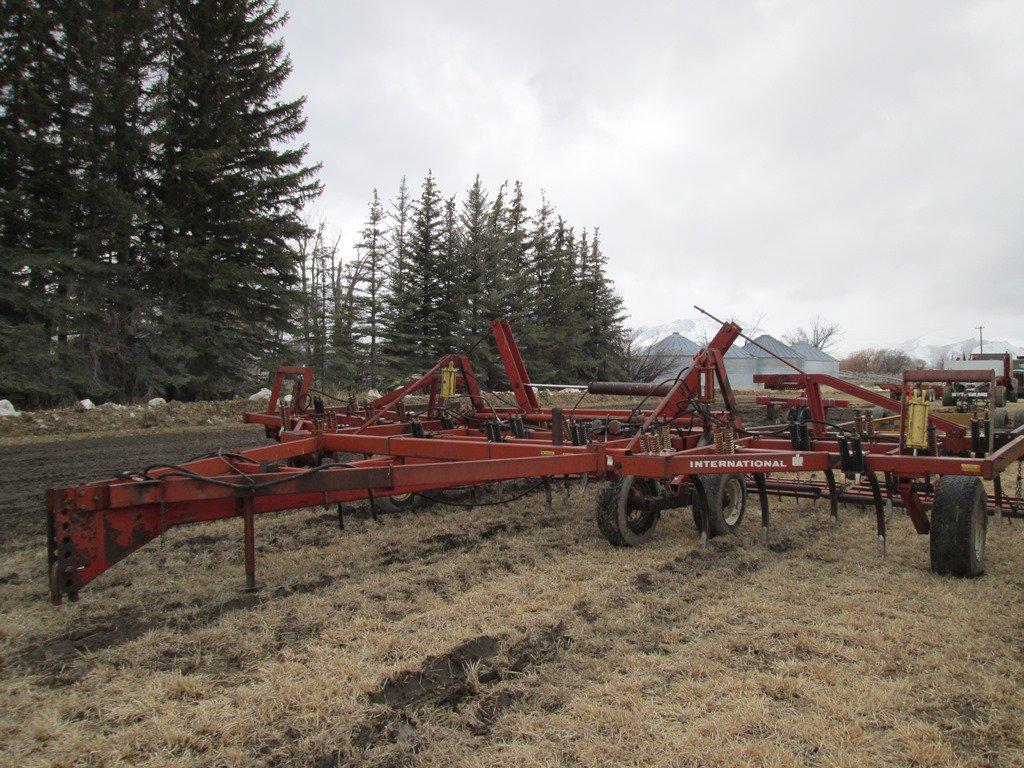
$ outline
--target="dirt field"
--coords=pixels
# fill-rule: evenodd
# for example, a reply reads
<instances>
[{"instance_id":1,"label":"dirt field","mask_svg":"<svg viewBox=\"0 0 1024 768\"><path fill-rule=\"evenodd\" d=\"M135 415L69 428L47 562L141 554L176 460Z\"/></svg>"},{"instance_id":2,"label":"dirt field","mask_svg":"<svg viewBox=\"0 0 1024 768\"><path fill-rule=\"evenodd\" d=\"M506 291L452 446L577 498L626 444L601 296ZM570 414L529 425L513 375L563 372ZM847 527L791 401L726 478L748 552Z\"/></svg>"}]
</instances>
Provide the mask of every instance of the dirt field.
<instances>
[{"instance_id":1,"label":"dirt field","mask_svg":"<svg viewBox=\"0 0 1024 768\"><path fill-rule=\"evenodd\" d=\"M80 603L54 608L47 601L41 493L46 486L98 477L156 460L184 459L216 446L251 446L264 441L260 428L207 428L88 438L22 438L0 447L0 652L0 764L15 766L406 766L608 765L751 766L1024 765L1024 526L990 520L987 576L976 580L943 579L928 573L927 540L897 518L884 562L876 555L873 516L845 507L833 528L826 505L776 501L769 547L758 544L754 502L741 535L699 550L688 510L664 516L654 541L642 548L615 550L600 537L592 517L598 488L573 486L568 503L559 493L549 513L540 494L498 507L436 507L375 522L353 509L339 532L334 514L323 509L261 517L257 524L259 594L242 595L241 524L226 521L172 531L84 589Z\"/></svg>"}]
</instances>

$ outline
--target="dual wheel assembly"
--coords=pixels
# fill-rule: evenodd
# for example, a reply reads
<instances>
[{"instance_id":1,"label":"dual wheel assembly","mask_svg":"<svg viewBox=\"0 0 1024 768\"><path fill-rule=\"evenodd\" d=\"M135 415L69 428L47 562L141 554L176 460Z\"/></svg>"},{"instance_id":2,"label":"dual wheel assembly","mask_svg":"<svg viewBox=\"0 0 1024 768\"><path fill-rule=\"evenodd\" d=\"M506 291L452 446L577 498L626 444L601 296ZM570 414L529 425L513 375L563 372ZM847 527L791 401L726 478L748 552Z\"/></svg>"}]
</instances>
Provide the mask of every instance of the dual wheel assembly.
<instances>
[{"instance_id":1,"label":"dual wheel assembly","mask_svg":"<svg viewBox=\"0 0 1024 768\"><path fill-rule=\"evenodd\" d=\"M747 499L746 482L742 474L696 476L692 495L683 493L671 484L656 479L630 476L619 477L602 491L598 500L597 521L601 533L613 546L628 547L643 544L652 537L662 511L691 504L695 526L703 534L706 519L708 538L736 533L743 520ZM931 570L936 573L964 577L981 576L985 569L985 543L987 527L986 492L980 478L946 476L938 479L932 504L930 528L930 552Z\"/></svg>"},{"instance_id":2,"label":"dual wheel assembly","mask_svg":"<svg viewBox=\"0 0 1024 768\"><path fill-rule=\"evenodd\" d=\"M670 484L654 479L623 475L602 491L598 503L597 522L602 533L609 542L616 546L634 546L644 543L651 538L662 511L686 505L687 497ZM707 519L708 538L736 532L742 523L747 500L747 491L743 476L739 474L698 476L695 480L696 492L691 495L693 518L698 531L704 533L704 520Z\"/></svg>"}]
</instances>

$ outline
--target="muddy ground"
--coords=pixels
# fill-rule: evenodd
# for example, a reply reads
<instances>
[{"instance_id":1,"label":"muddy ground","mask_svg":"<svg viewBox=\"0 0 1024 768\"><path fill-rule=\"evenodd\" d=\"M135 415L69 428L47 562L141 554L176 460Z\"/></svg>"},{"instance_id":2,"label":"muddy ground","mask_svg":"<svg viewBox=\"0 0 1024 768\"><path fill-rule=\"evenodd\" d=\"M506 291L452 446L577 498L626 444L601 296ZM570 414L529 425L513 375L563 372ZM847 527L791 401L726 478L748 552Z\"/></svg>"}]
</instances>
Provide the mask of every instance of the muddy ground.
<instances>
[{"instance_id":1,"label":"muddy ground","mask_svg":"<svg viewBox=\"0 0 1024 768\"><path fill-rule=\"evenodd\" d=\"M970 581L936 577L928 571L927 540L897 518L884 561L876 554L873 516L845 507L833 527L825 503L773 502L773 528L767 548L758 542L755 503L740 534L699 550L688 510L666 514L653 541L639 549L614 549L599 536L593 516L598 488L575 485L548 510L540 493L505 505L471 508L435 506L375 522L354 505L341 532L332 509L262 516L257 523L259 593L242 595L241 525L235 519L174 530L87 586L79 603L56 608L46 601L41 491L48 485L74 482L157 461L185 459L215 447L246 447L264 442L260 427L204 428L109 437L23 438L0 448L0 702L0 764L16 766L398 766L615 765L759 766L1024 765L1024 525L990 521L987 576Z\"/></svg>"}]
</instances>

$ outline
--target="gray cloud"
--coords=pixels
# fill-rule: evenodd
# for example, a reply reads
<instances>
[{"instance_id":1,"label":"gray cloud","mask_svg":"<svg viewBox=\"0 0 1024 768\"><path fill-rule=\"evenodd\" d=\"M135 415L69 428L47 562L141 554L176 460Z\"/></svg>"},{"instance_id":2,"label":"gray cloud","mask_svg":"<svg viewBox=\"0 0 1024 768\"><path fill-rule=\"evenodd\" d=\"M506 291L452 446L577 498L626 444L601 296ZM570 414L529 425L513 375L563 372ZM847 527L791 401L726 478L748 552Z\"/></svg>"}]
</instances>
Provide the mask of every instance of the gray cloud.
<instances>
[{"instance_id":1,"label":"gray cloud","mask_svg":"<svg viewBox=\"0 0 1024 768\"><path fill-rule=\"evenodd\" d=\"M291 20L283 33L296 68L288 89L307 95L311 157L324 163L325 213L353 240L372 186L389 197L403 173L414 186L430 167L449 194L465 190L478 170L493 189L505 179L522 178L534 203L543 189L574 225L600 226L613 277L625 297L633 324L653 324L691 315L693 302L742 319L764 316L764 326L782 332L819 313L843 324L844 348L891 344L925 333L954 341L984 322L990 338L1024 339L1024 267L1020 185L1024 175L1024 12L1016 2L517 3L329 3L285 1Z\"/></svg>"}]
</instances>

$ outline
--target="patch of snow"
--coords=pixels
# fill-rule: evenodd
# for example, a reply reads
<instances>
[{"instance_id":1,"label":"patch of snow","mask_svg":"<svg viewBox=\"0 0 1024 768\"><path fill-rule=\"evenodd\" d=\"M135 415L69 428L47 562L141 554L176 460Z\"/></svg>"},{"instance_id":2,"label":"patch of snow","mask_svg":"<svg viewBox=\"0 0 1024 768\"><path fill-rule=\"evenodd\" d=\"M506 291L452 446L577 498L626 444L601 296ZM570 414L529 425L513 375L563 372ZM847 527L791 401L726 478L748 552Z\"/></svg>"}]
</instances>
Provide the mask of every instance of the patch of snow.
<instances>
[{"instance_id":1,"label":"patch of snow","mask_svg":"<svg viewBox=\"0 0 1024 768\"><path fill-rule=\"evenodd\" d=\"M0 402L0 417L19 416L20 414L13 405L10 400L2 399Z\"/></svg>"},{"instance_id":2,"label":"patch of snow","mask_svg":"<svg viewBox=\"0 0 1024 768\"><path fill-rule=\"evenodd\" d=\"M148 401L147 406L153 407L165 405L167 401L161 397L154 397Z\"/></svg>"},{"instance_id":3,"label":"patch of snow","mask_svg":"<svg viewBox=\"0 0 1024 768\"><path fill-rule=\"evenodd\" d=\"M248 400L253 401L265 400L269 400L272 391L268 388L263 388L255 393L249 396Z\"/></svg>"},{"instance_id":4,"label":"patch of snow","mask_svg":"<svg viewBox=\"0 0 1024 768\"><path fill-rule=\"evenodd\" d=\"M366 398L369 400L374 400L378 399L382 396L380 392L376 389L369 389L366 394Z\"/></svg>"},{"instance_id":5,"label":"patch of snow","mask_svg":"<svg viewBox=\"0 0 1024 768\"><path fill-rule=\"evenodd\" d=\"M86 398L80 401L79 405L82 409L87 411L92 409L96 407L91 399Z\"/></svg>"},{"instance_id":6,"label":"patch of snow","mask_svg":"<svg viewBox=\"0 0 1024 768\"><path fill-rule=\"evenodd\" d=\"M292 396L289 394L284 396L281 400L285 405L287 405L291 404L292 400Z\"/></svg>"}]
</instances>

